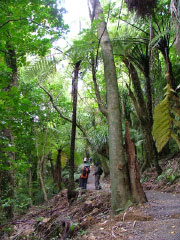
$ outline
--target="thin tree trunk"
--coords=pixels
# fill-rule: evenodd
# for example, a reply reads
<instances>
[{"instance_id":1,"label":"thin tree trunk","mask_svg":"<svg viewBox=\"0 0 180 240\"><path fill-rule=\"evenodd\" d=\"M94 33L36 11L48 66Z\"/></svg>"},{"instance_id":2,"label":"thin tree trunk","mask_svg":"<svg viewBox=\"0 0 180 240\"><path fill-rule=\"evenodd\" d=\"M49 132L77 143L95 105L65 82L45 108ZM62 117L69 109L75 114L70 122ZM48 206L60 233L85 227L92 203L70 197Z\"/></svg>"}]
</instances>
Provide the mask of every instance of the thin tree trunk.
<instances>
[{"instance_id":1,"label":"thin tree trunk","mask_svg":"<svg viewBox=\"0 0 180 240\"><path fill-rule=\"evenodd\" d=\"M15 152L11 152L9 153L10 159L11 161L8 162L10 167L10 170L8 172L8 177L9 189L8 193L9 191L9 196L12 201L11 200L10 207L8 209L8 216L11 218L15 217L14 216L14 205L13 201L14 197L14 189L15 185L14 178L14 169L13 162L15 162ZM13 131L9 130L10 134L10 137L12 146L16 146L14 144L14 135L13 137L12 132Z\"/></svg>"},{"instance_id":2,"label":"thin tree trunk","mask_svg":"<svg viewBox=\"0 0 180 240\"><path fill-rule=\"evenodd\" d=\"M56 185L57 184L57 180L55 168L53 162L53 160L50 154L49 154L48 158L50 162L51 167L51 171L53 179L53 181Z\"/></svg>"},{"instance_id":3,"label":"thin tree trunk","mask_svg":"<svg viewBox=\"0 0 180 240\"><path fill-rule=\"evenodd\" d=\"M74 157L75 145L76 127L76 119L77 103L77 99L78 83L78 79L79 69L81 61L80 61L75 64L74 72L74 76L72 80L72 98L73 106L72 123L71 140L70 158L69 161L69 183L68 187L69 195L71 195L70 192L74 190Z\"/></svg>"},{"instance_id":4,"label":"thin tree trunk","mask_svg":"<svg viewBox=\"0 0 180 240\"><path fill-rule=\"evenodd\" d=\"M58 152L56 166L56 170L57 182L59 191L61 191L62 187L61 185L62 181L61 174L61 154L62 150L60 149L58 149Z\"/></svg>"},{"instance_id":5,"label":"thin tree trunk","mask_svg":"<svg viewBox=\"0 0 180 240\"><path fill-rule=\"evenodd\" d=\"M48 122L46 128L45 132L45 136L44 143L42 150L42 156L39 155L38 144L38 134L36 130L36 148L38 160L38 168L37 168L39 176L40 181L41 189L43 193L44 201L45 201L49 200L47 199L47 195L44 182L43 175L43 164L45 156L45 148L47 141L48 126Z\"/></svg>"},{"instance_id":6,"label":"thin tree trunk","mask_svg":"<svg viewBox=\"0 0 180 240\"><path fill-rule=\"evenodd\" d=\"M124 208L128 200L131 200L132 196L131 197L130 185L127 170L127 165L125 159L122 138L122 125L121 120L120 105L118 87L117 81L116 70L113 56L113 52L110 39L106 28L106 24L104 20L101 21L98 27L98 33L99 41L101 46L102 54L104 65L104 71L106 83L107 98L108 114L109 142L109 148L110 170L111 187L112 201L112 215L117 214L117 209ZM90 0L92 7L93 11L94 12L90 15L95 17L95 19L102 19L103 13L99 0Z\"/></svg>"},{"instance_id":7,"label":"thin tree trunk","mask_svg":"<svg viewBox=\"0 0 180 240\"><path fill-rule=\"evenodd\" d=\"M47 199L47 195L44 182L43 176L42 171L43 173L42 161L41 160L43 159L40 159L39 164L39 175L41 187L42 193L43 191L44 201L45 201L49 200Z\"/></svg>"},{"instance_id":8,"label":"thin tree trunk","mask_svg":"<svg viewBox=\"0 0 180 240\"><path fill-rule=\"evenodd\" d=\"M31 199L32 199L32 169L30 166L28 174L28 194ZM31 207L32 205L32 200L31 202Z\"/></svg>"},{"instance_id":9,"label":"thin tree trunk","mask_svg":"<svg viewBox=\"0 0 180 240\"><path fill-rule=\"evenodd\" d=\"M146 91L147 105L146 103L147 107L147 110L149 122L151 126L151 130L152 130L153 120L152 105L152 95L151 80L148 72L146 75L145 73L146 83Z\"/></svg>"},{"instance_id":10,"label":"thin tree trunk","mask_svg":"<svg viewBox=\"0 0 180 240\"><path fill-rule=\"evenodd\" d=\"M92 75L94 86L96 97L99 109L103 115L107 118L107 106L104 105L101 98L98 83L97 85L96 73L96 69L95 64L94 57L95 56L91 55L91 61Z\"/></svg>"}]
</instances>

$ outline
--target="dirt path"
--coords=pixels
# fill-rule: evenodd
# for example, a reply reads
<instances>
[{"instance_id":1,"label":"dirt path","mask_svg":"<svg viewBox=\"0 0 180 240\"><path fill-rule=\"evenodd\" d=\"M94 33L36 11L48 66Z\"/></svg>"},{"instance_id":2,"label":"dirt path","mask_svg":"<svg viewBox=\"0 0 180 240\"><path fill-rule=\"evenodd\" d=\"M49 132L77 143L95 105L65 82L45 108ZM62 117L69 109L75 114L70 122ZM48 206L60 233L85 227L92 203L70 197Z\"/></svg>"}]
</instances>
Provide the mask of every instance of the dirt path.
<instances>
[{"instance_id":1,"label":"dirt path","mask_svg":"<svg viewBox=\"0 0 180 240\"><path fill-rule=\"evenodd\" d=\"M91 237L94 236L94 239L106 239L111 237L111 239L141 240L180 240L180 194L166 193L158 191L146 191L146 194L148 201L147 203L137 207L130 213L125 216L123 221L117 218L115 223L111 220L107 220L107 225L104 223L103 228L107 234L98 229L102 229L101 223L90 229ZM93 172L94 174L94 168L92 165L91 170L90 175L89 175L87 188L88 192L97 191L95 190L94 179ZM110 188L109 184L103 182L103 179L101 179L102 190L97 193L110 192ZM116 233L112 234L112 230L115 225ZM121 233L123 229L123 235ZM91 239L90 237L86 239Z\"/></svg>"},{"instance_id":2,"label":"dirt path","mask_svg":"<svg viewBox=\"0 0 180 240\"><path fill-rule=\"evenodd\" d=\"M133 237L127 239L140 240L180 240L180 194L164 193L156 191L147 191L146 194L148 199L148 203L144 204L143 210L147 215L152 217L152 221L137 221L134 228L131 232L132 235L133 233Z\"/></svg>"},{"instance_id":3,"label":"dirt path","mask_svg":"<svg viewBox=\"0 0 180 240\"><path fill-rule=\"evenodd\" d=\"M91 166L90 169L90 173L88 177L87 191L88 190L92 190L90 191L95 190L95 176L93 176L94 170L94 166Z\"/></svg>"},{"instance_id":4,"label":"dirt path","mask_svg":"<svg viewBox=\"0 0 180 240\"><path fill-rule=\"evenodd\" d=\"M92 226L91 232L91 236L96 237L93 239L107 239L111 234L111 239L141 240L180 240L180 194L166 193L158 191L146 191L146 194L148 201L147 203L137 207L134 212L134 214L132 210L132 219L128 217L124 217L124 221L118 221L118 217L114 224L112 220L107 220L107 225L103 225L103 229L108 228L106 229L108 236L98 229L102 229L101 223L94 228ZM94 178L93 174L94 170L92 166L91 171L89 176L87 188L88 191L96 191L94 184ZM98 192L105 192L110 191L110 186L101 180L102 189ZM111 221L112 225L115 224L116 233L119 231L119 235L114 233L112 236L112 227L109 221Z\"/></svg>"}]
</instances>

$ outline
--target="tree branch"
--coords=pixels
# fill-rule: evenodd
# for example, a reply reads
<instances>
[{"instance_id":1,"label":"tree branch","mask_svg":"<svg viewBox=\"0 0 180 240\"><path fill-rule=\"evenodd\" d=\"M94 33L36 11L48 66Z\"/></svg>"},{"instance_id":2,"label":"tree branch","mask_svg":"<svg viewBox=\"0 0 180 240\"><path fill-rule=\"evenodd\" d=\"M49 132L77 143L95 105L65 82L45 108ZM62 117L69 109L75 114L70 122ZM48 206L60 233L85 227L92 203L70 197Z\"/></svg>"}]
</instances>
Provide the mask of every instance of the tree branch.
<instances>
[{"instance_id":1,"label":"tree branch","mask_svg":"<svg viewBox=\"0 0 180 240\"><path fill-rule=\"evenodd\" d=\"M49 98L51 103L52 103L53 108L56 110L60 117L69 122L72 123L72 120L63 115L59 108L58 108L54 102L53 96L42 86L39 84L38 84L41 89L47 94ZM88 135L86 131L80 124L76 122L76 125L83 134L85 137L88 143L91 145L91 143Z\"/></svg>"},{"instance_id":2,"label":"tree branch","mask_svg":"<svg viewBox=\"0 0 180 240\"><path fill-rule=\"evenodd\" d=\"M10 19L5 22L1 25L0 26L1 29L3 27L10 22L16 21L27 20L26 18L21 18L17 19Z\"/></svg>"},{"instance_id":3,"label":"tree branch","mask_svg":"<svg viewBox=\"0 0 180 240\"><path fill-rule=\"evenodd\" d=\"M96 96L99 109L106 118L107 116L107 109L104 105L101 98L99 88L97 83L96 74L95 65L94 58L95 57L91 56L91 60L92 74L94 85L95 92Z\"/></svg>"}]
</instances>

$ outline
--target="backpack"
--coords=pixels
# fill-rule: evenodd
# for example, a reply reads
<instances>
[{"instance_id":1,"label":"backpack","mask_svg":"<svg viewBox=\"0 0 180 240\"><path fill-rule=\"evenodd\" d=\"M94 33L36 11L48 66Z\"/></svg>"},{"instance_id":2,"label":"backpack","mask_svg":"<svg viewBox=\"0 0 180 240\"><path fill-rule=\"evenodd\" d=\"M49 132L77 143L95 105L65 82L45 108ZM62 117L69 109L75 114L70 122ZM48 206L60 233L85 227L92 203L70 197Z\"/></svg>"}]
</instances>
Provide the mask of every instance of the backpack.
<instances>
[{"instance_id":1,"label":"backpack","mask_svg":"<svg viewBox=\"0 0 180 240\"><path fill-rule=\"evenodd\" d=\"M98 174L101 175L102 175L103 171L101 167L99 166Z\"/></svg>"},{"instance_id":2,"label":"backpack","mask_svg":"<svg viewBox=\"0 0 180 240\"><path fill-rule=\"evenodd\" d=\"M87 174L88 170L86 166L85 165L81 171L83 176L86 177L87 177Z\"/></svg>"}]
</instances>

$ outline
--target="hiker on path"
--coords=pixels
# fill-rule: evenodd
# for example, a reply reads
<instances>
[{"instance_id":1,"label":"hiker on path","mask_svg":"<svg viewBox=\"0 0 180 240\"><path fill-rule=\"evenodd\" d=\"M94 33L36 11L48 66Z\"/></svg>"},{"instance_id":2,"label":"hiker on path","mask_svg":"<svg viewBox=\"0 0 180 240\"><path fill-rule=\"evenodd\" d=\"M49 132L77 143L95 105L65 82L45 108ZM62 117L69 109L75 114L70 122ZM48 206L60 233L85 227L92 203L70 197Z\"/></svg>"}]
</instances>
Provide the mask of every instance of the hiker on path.
<instances>
[{"instance_id":1,"label":"hiker on path","mask_svg":"<svg viewBox=\"0 0 180 240\"><path fill-rule=\"evenodd\" d=\"M95 188L96 190L100 190L101 188L100 182L100 178L103 172L102 168L100 167L98 162L95 163L95 168L93 176L94 174L95 176Z\"/></svg>"},{"instance_id":2,"label":"hiker on path","mask_svg":"<svg viewBox=\"0 0 180 240\"><path fill-rule=\"evenodd\" d=\"M87 184L88 176L90 172L90 167L88 161L87 163L87 158L85 158L83 159L83 163L84 164L80 165L81 170L80 181L80 185L81 189L87 189Z\"/></svg>"}]
</instances>

